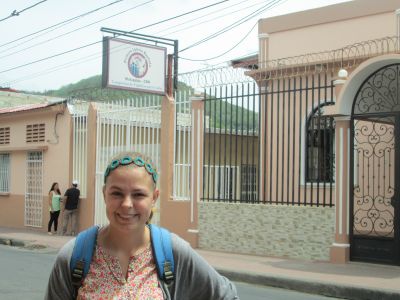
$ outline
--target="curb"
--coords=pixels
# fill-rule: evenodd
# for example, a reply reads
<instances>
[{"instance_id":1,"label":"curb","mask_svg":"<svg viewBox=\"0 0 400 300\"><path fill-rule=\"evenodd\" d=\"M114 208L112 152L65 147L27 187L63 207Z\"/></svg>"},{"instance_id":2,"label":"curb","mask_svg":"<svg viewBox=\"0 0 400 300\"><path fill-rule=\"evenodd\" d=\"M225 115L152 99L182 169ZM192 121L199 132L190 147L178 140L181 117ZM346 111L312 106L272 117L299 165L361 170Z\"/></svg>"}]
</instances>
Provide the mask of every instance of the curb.
<instances>
[{"instance_id":1,"label":"curb","mask_svg":"<svg viewBox=\"0 0 400 300\"><path fill-rule=\"evenodd\" d=\"M221 269L216 269L219 273L233 281L236 281L254 284L287 289L312 294L355 300L374 300L378 299L383 300L396 300L400 299L400 293L396 291L381 289L382 290L371 289L347 285L340 285L329 283L308 281L295 278L283 277L270 275L252 274Z\"/></svg>"},{"instance_id":2,"label":"curb","mask_svg":"<svg viewBox=\"0 0 400 300\"><path fill-rule=\"evenodd\" d=\"M0 237L0 245L4 245L8 246L17 247L23 248L29 250L39 250L48 249L49 247L45 245L41 244L34 243L30 243L22 240L17 239Z\"/></svg>"},{"instance_id":3,"label":"curb","mask_svg":"<svg viewBox=\"0 0 400 300\"><path fill-rule=\"evenodd\" d=\"M25 247L25 242L21 240L15 239L6 238L0 237L0 244L5 245L19 247Z\"/></svg>"}]
</instances>

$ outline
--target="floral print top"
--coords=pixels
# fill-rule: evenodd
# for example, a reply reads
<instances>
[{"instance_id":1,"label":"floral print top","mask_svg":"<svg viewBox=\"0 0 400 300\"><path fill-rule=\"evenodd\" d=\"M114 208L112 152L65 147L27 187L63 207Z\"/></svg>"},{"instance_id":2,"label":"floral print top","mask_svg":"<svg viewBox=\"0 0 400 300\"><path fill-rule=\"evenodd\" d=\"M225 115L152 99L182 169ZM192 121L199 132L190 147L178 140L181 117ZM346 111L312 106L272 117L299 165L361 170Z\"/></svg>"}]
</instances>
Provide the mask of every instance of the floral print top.
<instances>
[{"instance_id":1,"label":"floral print top","mask_svg":"<svg viewBox=\"0 0 400 300\"><path fill-rule=\"evenodd\" d=\"M113 299L126 299L149 300L160 300L164 299L162 290L159 285L156 268L152 254L150 245L145 250L138 254L129 258L129 265L126 279L122 271L118 258L112 255L103 247L97 245L91 262L89 271L78 293L77 299L96 299L100 300Z\"/></svg>"}]
</instances>

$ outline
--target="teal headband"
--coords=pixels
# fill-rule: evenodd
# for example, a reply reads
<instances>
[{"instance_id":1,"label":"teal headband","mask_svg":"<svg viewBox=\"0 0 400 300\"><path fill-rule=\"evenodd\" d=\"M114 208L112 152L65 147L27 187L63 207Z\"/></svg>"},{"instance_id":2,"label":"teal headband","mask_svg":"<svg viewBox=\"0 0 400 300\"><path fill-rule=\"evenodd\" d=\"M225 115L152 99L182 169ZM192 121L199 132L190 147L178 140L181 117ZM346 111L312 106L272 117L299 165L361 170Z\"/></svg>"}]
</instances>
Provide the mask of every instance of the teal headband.
<instances>
[{"instance_id":1,"label":"teal headband","mask_svg":"<svg viewBox=\"0 0 400 300\"><path fill-rule=\"evenodd\" d=\"M152 176L154 183L157 183L158 177L157 171L153 168L151 164L145 162L142 158L138 156L133 159L129 156L125 156L122 158L113 160L108 166L104 174L104 185L106 182L106 180L111 171L122 165L123 166L128 165L133 163L134 164L139 167L144 167L148 174Z\"/></svg>"}]
</instances>

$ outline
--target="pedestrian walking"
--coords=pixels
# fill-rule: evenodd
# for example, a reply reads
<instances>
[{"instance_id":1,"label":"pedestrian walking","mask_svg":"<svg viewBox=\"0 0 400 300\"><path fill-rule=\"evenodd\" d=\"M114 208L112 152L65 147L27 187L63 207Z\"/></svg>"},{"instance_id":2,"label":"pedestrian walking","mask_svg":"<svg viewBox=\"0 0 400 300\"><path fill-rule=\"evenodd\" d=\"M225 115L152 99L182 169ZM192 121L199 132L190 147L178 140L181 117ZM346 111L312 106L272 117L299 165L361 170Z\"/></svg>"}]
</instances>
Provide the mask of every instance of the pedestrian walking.
<instances>
[{"instance_id":1,"label":"pedestrian walking","mask_svg":"<svg viewBox=\"0 0 400 300\"><path fill-rule=\"evenodd\" d=\"M54 224L54 233L57 234L58 224L58 220L60 213L60 209L61 193L57 182L54 182L51 187L49 191L48 198L50 217L50 219L48 223L48 234L51 235L53 234L51 230L52 225Z\"/></svg>"},{"instance_id":2,"label":"pedestrian walking","mask_svg":"<svg viewBox=\"0 0 400 300\"><path fill-rule=\"evenodd\" d=\"M45 299L50 300L63 300L80 299L131 299L200 300L239 299L234 284L220 274L192 249L188 243L171 232L171 245L174 261L172 281L167 282L158 276L155 258L155 243L150 235L150 222L155 204L159 195L157 187L158 174L150 159L141 153L122 153L112 158L104 174L103 195L109 224L99 228L88 273L82 280L78 277L77 290L74 285L77 281L73 280L70 266L72 253L77 239L72 239L60 250L50 276Z\"/></svg>"},{"instance_id":3,"label":"pedestrian walking","mask_svg":"<svg viewBox=\"0 0 400 300\"><path fill-rule=\"evenodd\" d=\"M65 203L63 210L63 225L62 234L65 235L67 234L68 225L70 224L71 230L69 234L73 236L77 234L78 218L78 206L80 198L80 191L78 188L78 180L73 180L71 187L66 191L64 195Z\"/></svg>"}]
</instances>

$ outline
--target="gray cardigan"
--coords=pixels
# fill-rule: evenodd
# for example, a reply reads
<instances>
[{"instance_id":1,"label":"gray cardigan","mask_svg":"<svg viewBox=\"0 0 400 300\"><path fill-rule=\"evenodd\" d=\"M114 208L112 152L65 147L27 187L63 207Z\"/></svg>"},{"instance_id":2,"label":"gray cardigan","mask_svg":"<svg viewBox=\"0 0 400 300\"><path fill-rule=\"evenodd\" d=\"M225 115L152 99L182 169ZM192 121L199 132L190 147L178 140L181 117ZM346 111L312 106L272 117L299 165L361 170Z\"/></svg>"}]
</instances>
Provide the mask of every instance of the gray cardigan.
<instances>
[{"instance_id":1,"label":"gray cardigan","mask_svg":"<svg viewBox=\"0 0 400 300\"><path fill-rule=\"evenodd\" d=\"M164 299L169 300L228 300L239 299L236 289L233 283L226 278L217 273L199 254L192 249L188 243L176 235L172 233L172 245L175 263L175 278L174 283L168 288L163 281L159 281L164 294ZM49 279L46 293L45 300L70 300L74 299L69 263L74 245L76 239L72 239L62 247L58 254Z\"/></svg>"}]
</instances>

